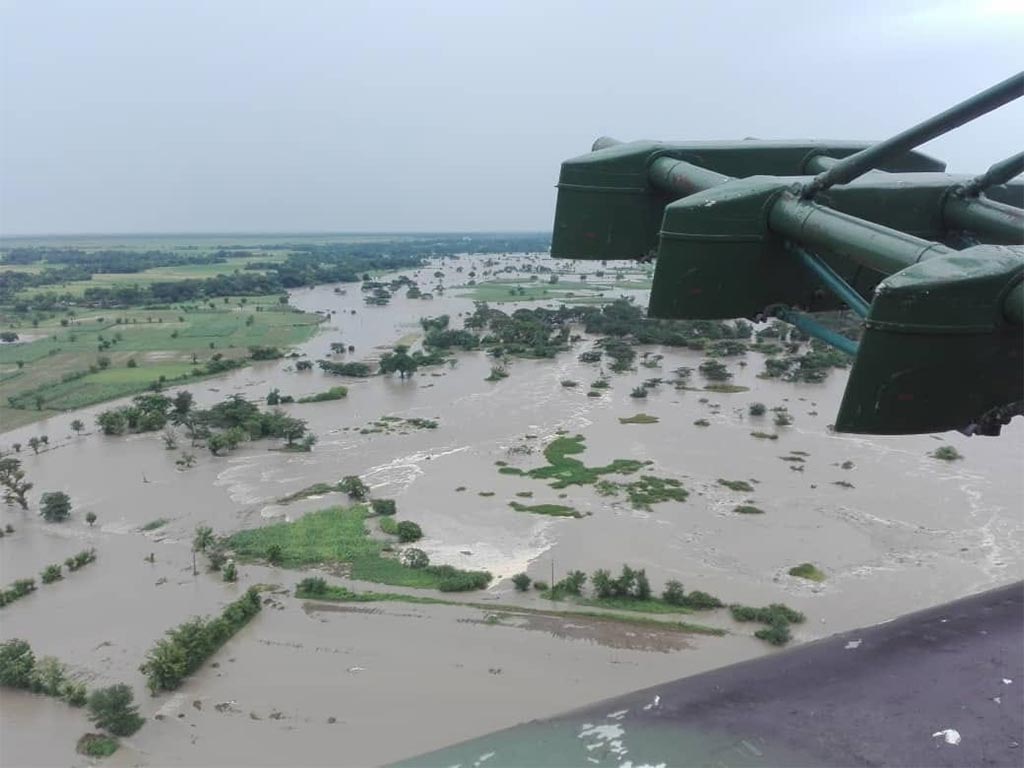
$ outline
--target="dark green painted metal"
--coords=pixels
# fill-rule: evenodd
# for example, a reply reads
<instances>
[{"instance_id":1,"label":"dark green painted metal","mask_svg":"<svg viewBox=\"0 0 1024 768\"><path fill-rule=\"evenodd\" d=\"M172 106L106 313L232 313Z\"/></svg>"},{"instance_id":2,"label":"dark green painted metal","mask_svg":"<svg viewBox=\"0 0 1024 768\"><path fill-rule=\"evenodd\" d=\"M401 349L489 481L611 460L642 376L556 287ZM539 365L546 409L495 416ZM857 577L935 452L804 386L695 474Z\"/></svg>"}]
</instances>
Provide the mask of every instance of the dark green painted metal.
<instances>
[{"instance_id":1,"label":"dark green painted metal","mask_svg":"<svg viewBox=\"0 0 1024 768\"><path fill-rule=\"evenodd\" d=\"M890 158L899 156L943 134L963 125L1024 95L1024 72L1020 72L940 113L886 140L876 144L844 159L818 176L804 188L801 196L808 199L831 186L848 183L868 171L882 166Z\"/></svg>"},{"instance_id":2,"label":"dark green painted metal","mask_svg":"<svg viewBox=\"0 0 1024 768\"><path fill-rule=\"evenodd\" d=\"M1024 274L1024 253L1019 249L996 246L981 246L924 261L887 278L878 287L836 422L836 430L878 434L900 434L961 429L970 431L987 413L1019 401L1024 390L1024 325L1006 320L1007 308L1017 299Z\"/></svg>"},{"instance_id":3,"label":"dark green painted metal","mask_svg":"<svg viewBox=\"0 0 1024 768\"><path fill-rule=\"evenodd\" d=\"M787 250L796 255L807 269L816 274L822 282L836 297L842 301L860 317L866 317L870 308L868 303L834 270L819 257L803 248L792 243L787 243Z\"/></svg>"},{"instance_id":4,"label":"dark green painted metal","mask_svg":"<svg viewBox=\"0 0 1024 768\"><path fill-rule=\"evenodd\" d=\"M986 242L1002 244L1024 244L1024 210L983 198L950 194L943 203L943 212L946 222L953 228L957 228L982 234Z\"/></svg>"},{"instance_id":5,"label":"dark green painted metal","mask_svg":"<svg viewBox=\"0 0 1024 768\"><path fill-rule=\"evenodd\" d=\"M994 164L984 173L976 177L961 187L958 191L965 196L976 196L991 187L1004 184L1024 172L1024 151Z\"/></svg>"},{"instance_id":6,"label":"dark green painted metal","mask_svg":"<svg viewBox=\"0 0 1024 768\"><path fill-rule=\"evenodd\" d=\"M803 173L807 159L815 156L844 157L869 146L862 142L759 141L670 143L644 142L621 143L604 137L595 142L596 151L565 161L561 168L552 243L553 257L598 260L610 259L632 259L652 256L658 247L660 225L665 206L676 199L718 181L761 174L792 176ZM944 170L944 163L915 151L886 164L885 169L894 172L932 172ZM677 160L690 166L673 164Z\"/></svg>"},{"instance_id":7,"label":"dark green painted metal","mask_svg":"<svg viewBox=\"0 0 1024 768\"><path fill-rule=\"evenodd\" d=\"M678 144L597 139L593 152L562 164L552 252L556 257L608 259L658 256L648 312L654 317L699 319L779 316L857 356L837 430L899 434L953 428L992 434L1009 414L1024 409L1020 335L1024 326L1023 249L1024 239L1024 184L1010 179L1024 167L1024 154L1005 159L977 177L947 175L943 164L911 149L1024 93L1023 73L875 146L848 142L699 142ZM804 314L847 305L866 318L865 344L860 347L831 333ZM943 379L941 365L957 368ZM990 318L988 324L978 322L979 312Z\"/></svg>"}]
</instances>

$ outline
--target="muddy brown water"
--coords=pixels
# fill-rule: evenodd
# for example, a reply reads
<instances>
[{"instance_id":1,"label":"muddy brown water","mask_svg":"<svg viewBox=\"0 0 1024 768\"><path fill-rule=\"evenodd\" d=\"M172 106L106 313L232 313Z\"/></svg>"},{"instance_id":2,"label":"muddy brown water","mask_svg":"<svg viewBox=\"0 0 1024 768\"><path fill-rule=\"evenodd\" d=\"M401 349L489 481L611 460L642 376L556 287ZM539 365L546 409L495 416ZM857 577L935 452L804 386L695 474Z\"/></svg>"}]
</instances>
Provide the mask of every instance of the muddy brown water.
<instances>
[{"instance_id":1,"label":"muddy brown water","mask_svg":"<svg viewBox=\"0 0 1024 768\"><path fill-rule=\"evenodd\" d=\"M22 457L35 491L66 490L75 504L71 522L47 526L33 513L4 508L0 520L18 530L0 541L0 582L32 575L88 546L97 547L98 561L0 611L0 638L23 637L42 655L55 655L92 686L125 681L134 686L148 721L108 765L362 765L388 762L605 697L772 651L721 612L689 618L732 630L726 637L659 635L649 628L520 613L495 622L479 607L385 603L310 612L288 595L275 595L264 611L177 692L149 698L138 666L155 639L192 615L213 613L253 583L295 585L298 572L244 565L237 585L224 584L216 574L191 575L190 533L203 522L222 534L342 502L337 495L280 506L273 500L312 484L359 473L378 496L396 498L400 516L421 523L431 561L493 571L494 587L469 599L503 610L546 606L534 595L515 594L507 577L521 570L545 580L571 569L617 568L623 562L646 569L656 589L671 577L732 602L785 602L805 612L809 621L795 628L796 642L862 626L1022 577L1023 430L1019 419L998 440L957 435L871 438L829 432L847 375L835 371L824 384L804 385L758 380L762 356L749 352L746 367L727 361L744 393L727 394L658 388L642 401L628 396L637 383L704 359L693 350L659 349L662 367L609 377L614 385L597 399L585 396L600 367L576 361L588 341L553 360L512 362L508 380L484 382L491 363L482 353L459 354L457 365L423 370L407 381L385 378L345 381L316 372L295 373L289 360L262 364L190 387L202 405L235 392L261 400L273 386L298 397L344 382L350 389L346 400L284 408L308 420L320 440L311 454L283 454L253 443L222 459L197 450L198 466L180 473L159 435L71 437L72 418L92 423L101 405L0 435L3 446L47 433L54 449ZM680 479L691 494L685 503L658 503L648 513L580 486L557 492L538 480L498 474L496 460L526 469L541 464L540 448L560 430L585 435L588 466L622 458L651 459L650 473ZM324 286L292 294L296 307L335 313L303 350L316 360L338 339L357 347L352 359L372 359L395 340L419 332L418 317L473 311L454 289L428 302L395 297L388 308L365 308L359 288ZM1 692L0 761L3 765L84 765L73 744L90 727L83 712L42 697ZM358 430L383 415L438 419L437 429L362 435ZM511 510L508 501L570 504L587 515L581 519L555 519ZM746 414L750 401L787 406L796 423L783 429ZM787 576L790 566L815 562L828 576L821 585ZM966 459L946 464L926 455L947 442ZM716 483L718 478L756 480L754 493L733 492ZM642 411L660 417L657 424L620 425L618 418ZM765 515L737 515L732 508L750 499ZM158 517L170 523L148 534L138 528ZM777 440L755 440L754 430L780 433ZM806 452L803 463L781 460L792 451ZM421 285L432 285L432 267L420 270ZM100 518L92 530L83 521L90 509ZM462 265L482 269L483 258L465 258ZM453 283L454 264L441 266Z\"/></svg>"}]
</instances>

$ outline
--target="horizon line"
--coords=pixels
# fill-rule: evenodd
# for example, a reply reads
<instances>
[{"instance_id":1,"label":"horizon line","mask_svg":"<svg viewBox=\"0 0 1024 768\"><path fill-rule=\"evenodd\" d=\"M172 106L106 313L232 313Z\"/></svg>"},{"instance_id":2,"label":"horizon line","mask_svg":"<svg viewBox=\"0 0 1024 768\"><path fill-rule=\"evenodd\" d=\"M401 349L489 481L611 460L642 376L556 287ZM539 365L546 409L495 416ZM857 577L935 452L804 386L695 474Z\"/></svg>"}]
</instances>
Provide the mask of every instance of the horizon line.
<instances>
[{"instance_id":1,"label":"horizon line","mask_svg":"<svg viewBox=\"0 0 1024 768\"><path fill-rule=\"evenodd\" d=\"M463 235L526 234L548 234L548 229L472 229L404 230L391 230L256 230L220 231L216 230L176 231L133 231L113 232L107 231L55 233L36 232L14 233L0 233L0 239L67 238L98 237L133 237L148 236L152 237L197 236L209 237L214 236L294 236L309 237L313 236L366 235L448 235L459 234Z\"/></svg>"}]
</instances>

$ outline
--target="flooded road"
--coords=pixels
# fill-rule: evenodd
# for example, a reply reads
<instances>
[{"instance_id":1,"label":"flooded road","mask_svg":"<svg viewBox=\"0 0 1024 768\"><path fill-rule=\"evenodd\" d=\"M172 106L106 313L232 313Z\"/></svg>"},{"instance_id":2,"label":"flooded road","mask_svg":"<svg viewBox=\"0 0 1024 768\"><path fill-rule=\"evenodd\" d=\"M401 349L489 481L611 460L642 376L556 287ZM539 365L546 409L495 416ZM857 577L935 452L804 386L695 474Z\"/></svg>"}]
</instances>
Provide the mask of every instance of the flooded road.
<instances>
[{"instance_id":1,"label":"flooded road","mask_svg":"<svg viewBox=\"0 0 1024 768\"><path fill-rule=\"evenodd\" d=\"M793 632L799 642L862 626L1021 578L1024 546L1023 428L1019 418L997 439L955 435L872 438L830 433L847 374L836 370L823 385L757 379L764 358L756 353L725 361L744 391L730 394L656 387L641 401L629 396L635 385L684 365L696 370L705 355L688 349L645 347L663 356L659 368L609 376L611 387L589 398L586 385L600 376L600 366L576 360L592 343L586 339L553 360L513 360L506 380L486 382L491 362L483 352L457 353L457 364L423 369L411 378L346 379L293 369L293 359L265 363L190 387L201 406L235 393L262 402L272 387L299 398L342 383L350 388L345 400L283 407L308 422L320 440L310 454L270 452L266 443L246 444L223 459L198 450L196 467L182 473L158 434L73 437L69 426L74 417L93 425L98 406L0 435L3 447L46 433L52 450L20 454L34 491L65 490L75 504L71 521L56 526L7 506L0 514L17 532L0 540L0 579L6 584L91 546L99 560L0 611L0 638L26 638L39 656L55 655L92 686L125 681L133 686L149 722L106 762L111 765L361 765L388 762L606 697L772 651L720 611L694 620L729 628L730 635L652 638L648 629L594 627L586 620L514 613L516 608L545 608L540 597L515 593L507 577L524 569L537 580L574 569L644 567L657 593L668 578L735 603L785 602L808 616ZM400 517L421 524L430 561L494 572L492 589L463 598L495 607L392 604L316 607L287 595L301 574L269 567L242 565L238 584L224 584L217 573L192 575L191 535L199 523L224 534L344 502L339 494L282 505L274 501L312 484L359 474L377 497L396 499ZM319 334L298 350L314 360L327 357L332 341L356 346L345 360L373 360L398 340L421 336L419 317L449 314L455 327L474 306L454 288L428 302L396 295L388 307L366 307L357 285L297 290L291 302L300 309L332 313ZM281 584L262 612L177 692L149 698L138 665L163 632L193 615L215 613L253 584ZM560 431L584 435L588 467L622 459L651 460L650 474L678 479L691 494L685 502L662 502L645 512L584 485L556 491L540 480L498 473L498 460L523 469L542 465L540 449ZM3 691L0 760L3 765L84 765L73 744L89 727L83 712L41 697ZM438 428L361 434L359 430L384 416L435 419ZM569 503L583 518L552 518L513 510L508 504L529 491L529 504ZM787 407L795 422L786 428L747 413L750 402ZM821 584L789 576L789 567L812 561L827 574ZM944 443L958 448L964 460L944 463L927 455ZM438 267L456 284L455 261L419 270L424 289ZM658 423L624 425L619 419L643 411ZM731 491L719 479L750 481L754 493ZM734 507L749 502L764 510L762 515L735 514ZM466 257L460 266L482 270L483 258ZM145 534L139 528L162 517L168 523ZM755 430L779 434L776 440L754 438ZM90 510L99 516L94 529L83 522Z\"/></svg>"}]
</instances>

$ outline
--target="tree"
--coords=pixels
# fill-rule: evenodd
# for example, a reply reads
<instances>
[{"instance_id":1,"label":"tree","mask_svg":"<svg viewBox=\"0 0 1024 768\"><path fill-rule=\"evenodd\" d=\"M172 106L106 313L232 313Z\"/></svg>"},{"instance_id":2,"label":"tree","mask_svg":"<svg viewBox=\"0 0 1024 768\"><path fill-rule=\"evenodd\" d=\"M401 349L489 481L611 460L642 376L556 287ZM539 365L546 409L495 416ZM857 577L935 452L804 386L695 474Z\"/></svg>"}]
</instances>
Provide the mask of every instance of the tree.
<instances>
[{"instance_id":1,"label":"tree","mask_svg":"<svg viewBox=\"0 0 1024 768\"><path fill-rule=\"evenodd\" d=\"M32 675L35 664L35 658L30 646L26 641L18 639L12 639L0 644L0 686L28 689L32 682Z\"/></svg>"},{"instance_id":2,"label":"tree","mask_svg":"<svg viewBox=\"0 0 1024 768\"><path fill-rule=\"evenodd\" d=\"M410 521L400 521L397 525L397 534L400 542L405 543L413 542L421 539L423 535L422 530L418 524Z\"/></svg>"},{"instance_id":3,"label":"tree","mask_svg":"<svg viewBox=\"0 0 1024 768\"><path fill-rule=\"evenodd\" d=\"M75 433L80 435L83 430L85 426L83 422L79 419L74 419L71 423L70 427Z\"/></svg>"},{"instance_id":4,"label":"tree","mask_svg":"<svg viewBox=\"0 0 1024 768\"><path fill-rule=\"evenodd\" d=\"M138 714L138 709L134 702L134 696L130 687L122 683L93 691L88 697L88 707L91 718L97 726L119 736L129 736L136 732L146 721Z\"/></svg>"},{"instance_id":5,"label":"tree","mask_svg":"<svg viewBox=\"0 0 1024 768\"><path fill-rule=\"evenodd\" d=\"M598 598L604 598L611 597L613 593L613 581L609 571L605 569L599 569L591 575L591 580L595 593Z\"/></svg>"},{"instance_id":6,"label":"tree","mask_svg":"<svg viewBox=\"0 0 1024 768\"><path fill-rule=\"evenodd\" d=\"M524 592L528 591L531 583L531 578L525 572L516 574L511 578L517 591Z\"/></svg>"},{"instance_id":7,"label":"tree","mask_svg":"<svg viewBox=\"0 0 1024 768\"><path fill-rule=\"evenodd\" d=\"M193 396L191 392L185 390L181 390L175 394L171 402L173 410L171 417L175 423L181 423L192 409L193 403Z\"/></svg>"},{"instance_id":8,"label":"tree","mask_svg":"<svg viewBox=\"0 0 1024 768\"><path fill-rule=\"evenodd\" d=\"M204 551L214 543L214 538L212 528L204 525L200 525L196 527L193 539L192 548L193 574L194 576L198 574L196 563L196 552Z\"/></svg>"},{"instance_id":9,"label":"tree","mask_svg":"<svg viewBox=\"0 0 1024 768\"><path fill-rule=\"evenodd\" d=\"M381 357L380 364L380 372L388 374L398 372L403 380L407 375L411 375L418 369L418 362L408 354L409 347L405 345L399 345L394 348L393 353L386 353Z\"/></svg>"},{"instance_id":10,"label":"tree","mask_svg":"<svg viewBox=\"0 0 1024 768\"><path fill-rule=\"evenodd\" d=\"M766 411L766 406L762 403L758 402L754 402L749 405L749 414L753 416L760 416L764 415Z\"/></svg>"},{"instance_id":11,"label":"tree","mask_svg":"<svg viewBox=\"0 0 1024 768\"><path fill-rule=\"evenodd\" d=\"M32 448L33 452L37 455L42 444L40 438L33 436L28 441L29 446Z\"/></svg>"},{"instance_id":12,"label":"tree","mask_svg":"<svg viewBox=\"0 0 1024 768\"><path fill-rule=\"evenodd\" d=\"M0 459L0 487L4 488L3 499L6 504L17 504L24 510L28 509L27 493L34 485L24 480L25 473L21 466L20 460L10 457Z\"/></svg>"},{"instance_id":13,"label":"tree","mask_svg":"<svg viewBox=\"0 0 1024 768\"><path fill-rule=\"evenodd\" d=\"M97 517L96 513L91 511L86 514L85 519L89 526L92 527L96 521Z\"/></svg>"},{"instance_id":14,"label":"tree","mask_svg":"<svg viewBox=\"0 0 1024 768\"><path fill-rule=\"evenodd\" d=\"M45 492L41 498L41 514L47 522L63 522L70 516L71 508L71 501L69 496L63 492Z\"/></svg>"},{"instance_id":15,"label":"tree","mask_svg":"<svg viewBox=\"0 0 1024 768\"><path fill-rule=\"evenodd\" d=\"M98 425L105 435L122 435L128 428L128 420L125 413L120 409L101 412L96 419Z\"/></svg>"},{"instance_id":16,"label":"tree","mask_svg":"<svg viewBox=\"0 0 1024 768\"><path fill-rule=\"evenodd\" d=\"M355 501L364 501L369 493L369 489L361 480L358 476L346 476L339 482L338 489L347 494L349 498Z\"/></svg>"},{"instance_id":17,"label":"tree","mask_svg":"<svg viewBox=\"0 0 1024 768\"><path fill-rule=\"evenodd\" d=\"M679 606L683 605L685 601L685 593L682 583L677 580L669 580L665 585L662 595L662 600L667 604Z\"/></svg>"}]
</instances>

